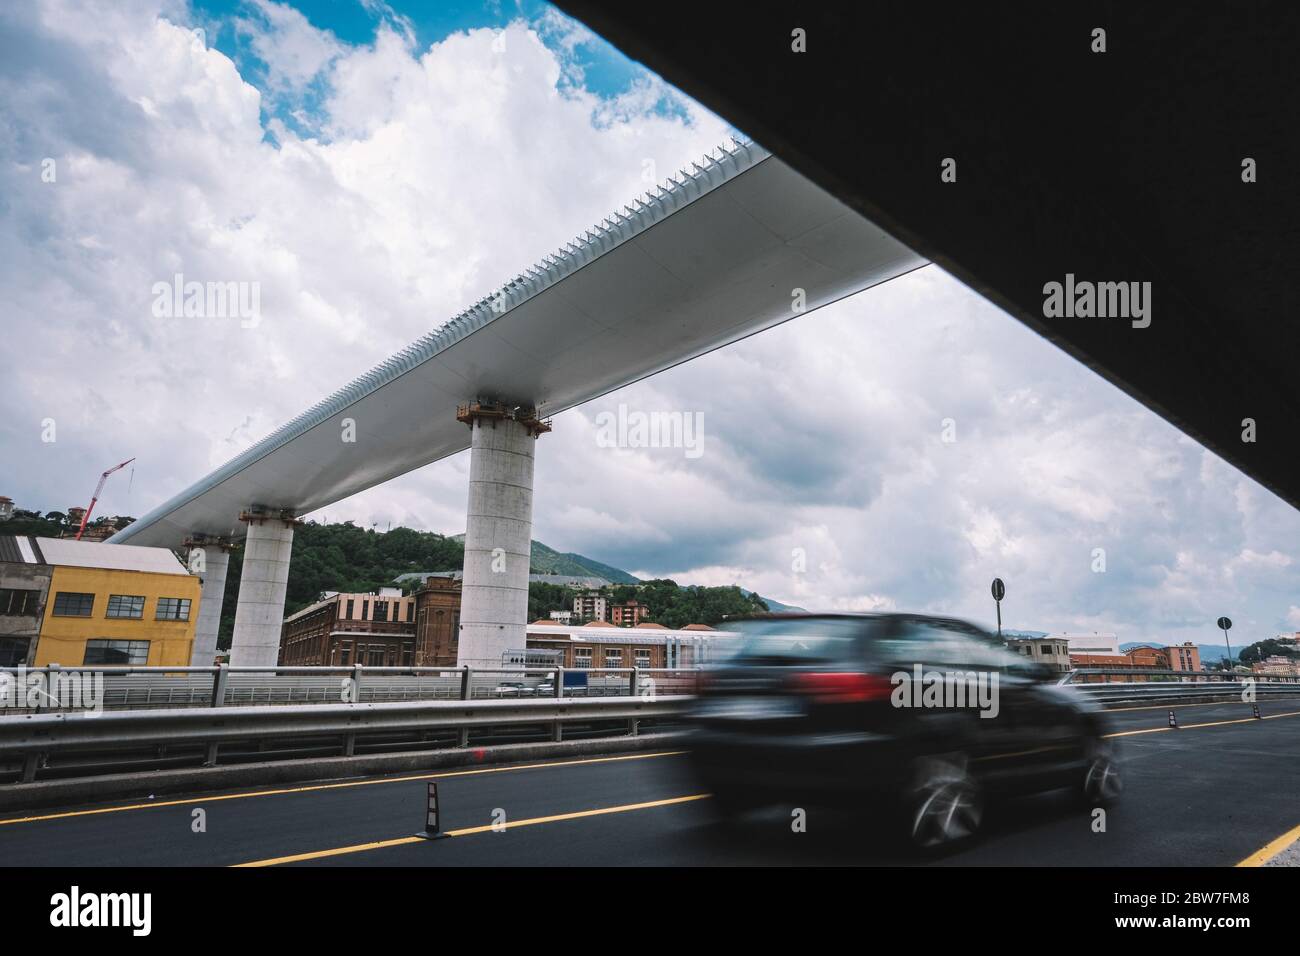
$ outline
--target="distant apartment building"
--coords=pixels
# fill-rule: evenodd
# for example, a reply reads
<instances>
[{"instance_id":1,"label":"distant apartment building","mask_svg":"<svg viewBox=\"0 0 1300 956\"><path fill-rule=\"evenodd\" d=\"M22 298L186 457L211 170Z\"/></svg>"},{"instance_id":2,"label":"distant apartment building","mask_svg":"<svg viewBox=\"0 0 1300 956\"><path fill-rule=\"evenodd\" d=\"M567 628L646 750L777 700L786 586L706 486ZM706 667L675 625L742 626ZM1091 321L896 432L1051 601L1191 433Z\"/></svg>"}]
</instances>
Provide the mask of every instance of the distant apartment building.
<instances>
[{"instance_id":1,"label":"distant apartment building","mask_svg":"<svg viewBox=\"0 0 1300 956\"><path fill-rule=\"evenodd\" d=\"M1272 655L1252 665L1252 673L1262 676L1295 678L1300 675L1300 667L1294 658L1284 655Z\"/></svg>"},{"instance_id":2,"label":"distant apartment building","mask_svg":"<svg viewBox=\"0 0 1300 956\"><path fill-rule=\"evenodd\" d=\"M202 585L169 549L25 536L0 536L0 666L189 665Z\"/></svg>"},{"instance_id":3,"label":"distant apartment building","mask_svg":"<svg viewBox=\"0 0 1300 956\"><path fill-rule=\"evenodd\" d=\"M1070 655L1084 655L1096 657L1110 657L1118 659L1124 656L1119 647L1117 635L1097 633L1085 634L1073 634L1062 632L1051 637L1067 641Z\"/></svg>"},{"instance_id":4,"label":"distant apartment building","mask_svg":"<svg viewBox=\"0 0 1300 956\"><path fill-rule=\"evenodd\" d=\"M580 621L609 621L607 599L598 592L586 592L575 597L573 605L573 616Z\"/></svg>"},{"instance_id":5,"label":"distant apartment building","mask_svg":"<svg viewBox=\"0 0 1300 956\"><path fill-rule=\"evenodd\" d=\"M1006 641L1009 649L1037 663L1042 663L1061 673L1068 672L1071 668L1069 642L1063 638L1045 637L1047 638L1013 638Z\"/></svg>"},{"instance_id":6,"label":"distant apartment building","mask_svg":"<svg viewBox=\"0 0 1300 956\"><path fill-rule=\"evenodd\" d=\"M1162 649L1165 659L1165 668L1176 671L1202 671L1202 664L1199 649L1193 642L1185 642L1180 645L1167 646Z\"/></svg>"},{"instance_id":7,"label":"distant apartment building","mask_svg":"<svg viewBox=\"0 0 1300 956\"><path fill-rule=\"evenodd\" d=\"M0 521L5 521L12 518L14 509L14 504L13 500L7 496L0 495Z\"/></svg>"},{"instance_id":8,"label":"distant apartment building","mask_svg":"<svg viewBox=\"0 0 1300 956\"><path fill-rule=\"evenodd\" d=\"M634 598L624 603L609 605L610 616L609 620L612 625L619 627L636 627L649 619L648 607Z\"/></svg>"}]
</instances>

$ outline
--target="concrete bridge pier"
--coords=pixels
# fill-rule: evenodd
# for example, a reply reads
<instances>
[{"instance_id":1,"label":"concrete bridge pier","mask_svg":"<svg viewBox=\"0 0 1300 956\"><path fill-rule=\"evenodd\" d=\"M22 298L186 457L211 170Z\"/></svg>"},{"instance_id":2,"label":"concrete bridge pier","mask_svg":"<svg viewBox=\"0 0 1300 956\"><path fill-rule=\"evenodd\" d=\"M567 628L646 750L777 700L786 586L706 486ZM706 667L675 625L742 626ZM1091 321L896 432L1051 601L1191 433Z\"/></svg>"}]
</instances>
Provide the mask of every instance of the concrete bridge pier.
<instances>
[{"instance_id":1,"label":"concrete bridge pier","mask_svg":"<svg viewBox=\"0 0 1300 956\"><path fill-rule=\"evenodd\" d=\"M535 443L538 436L551 430L549 422L539 420L534 408L483 400L458 407L457 418L472 429L469 486L457 666L501 667L503 652L525 648L531 543L532 507Z\"/></svg>"},{"instance_id":2,"label":"concrete bridge pier","mask_svg":"<svg viewBox=\"0 0 1300 956\"><path fill-rule=\"evenodd\" d=\"M202 587L191 657L190 666L212 666L216 652L218 633L223 606L231 546L229 541L195 534L185 541L190 571L199 575Z\"/></svg>"},{"instance_id":3,"label":"concrete bridge pier","mask_svg":"<svg viewBox=\"0 0 1300 956\"><path fill-rule=\"evenodd\" d=\"M291 513L251 507L239 517L248 525L232 642L230 662L232 666L273 666L277 664L294 530L297 522Z\"/></svg>"}]
</instances>

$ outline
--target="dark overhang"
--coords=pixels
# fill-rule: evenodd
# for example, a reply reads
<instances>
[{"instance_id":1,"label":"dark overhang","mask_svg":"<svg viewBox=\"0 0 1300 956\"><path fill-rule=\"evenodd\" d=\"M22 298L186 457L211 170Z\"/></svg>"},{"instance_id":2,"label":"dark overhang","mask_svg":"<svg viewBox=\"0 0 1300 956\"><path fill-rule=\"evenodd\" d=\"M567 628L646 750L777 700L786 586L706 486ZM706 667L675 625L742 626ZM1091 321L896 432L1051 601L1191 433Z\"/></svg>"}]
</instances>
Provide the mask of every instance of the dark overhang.
<instances>
[{"instance_id":1,"label":"dark overhang","mask_svg":"<svg viewBox=\"0 0 1300 956\"><path fill-rule=\"evenodd\" d=\"M558 5L884 228L1294 505L1300 506L1300 396L1297 265L1300 260L1300 157L1295 138L1300 90L1300 17L1291 3L1063 4L932 4L913 1L848 4L628 3L558 0ZM1151 324L1143 329L1119 319L1045 317L1044 285L1069 275L1091 282L1151 282ZM941 162L956 159L957 182L941 182ZM792 51L793 30L805 30L806 53ZM1256 182L1242 182L1245 159L1255 161ZM1255 442L1243 441L1244 419L1255 421ZM1093 52L1096 28L1105 30L1105 52Z\"/></svg>"}]
</instances>

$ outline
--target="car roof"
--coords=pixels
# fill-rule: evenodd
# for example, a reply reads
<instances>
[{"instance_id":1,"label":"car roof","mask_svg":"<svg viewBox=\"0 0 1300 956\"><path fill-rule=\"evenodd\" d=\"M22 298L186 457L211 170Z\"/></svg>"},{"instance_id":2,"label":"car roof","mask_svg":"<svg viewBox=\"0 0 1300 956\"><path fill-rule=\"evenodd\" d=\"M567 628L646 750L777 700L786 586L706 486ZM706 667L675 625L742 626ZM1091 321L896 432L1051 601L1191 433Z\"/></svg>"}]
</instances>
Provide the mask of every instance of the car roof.
<instances>
[{"instance_id":1,"label":"car roof","mask_svg":"<svg viewBox=\"0 0 1300 956\"><path fill-rule=\"evenodd\" d=\"M798 611L796 612L777 612L757 613L740 617L728 618L726 623L739 623L750 620L770 620L774 621L787 620L845 619L876 620L924 620L963 625L985 634L986 629L960 618L916 612L894 611L826 612Z\"/></svg>"}]
</instances>

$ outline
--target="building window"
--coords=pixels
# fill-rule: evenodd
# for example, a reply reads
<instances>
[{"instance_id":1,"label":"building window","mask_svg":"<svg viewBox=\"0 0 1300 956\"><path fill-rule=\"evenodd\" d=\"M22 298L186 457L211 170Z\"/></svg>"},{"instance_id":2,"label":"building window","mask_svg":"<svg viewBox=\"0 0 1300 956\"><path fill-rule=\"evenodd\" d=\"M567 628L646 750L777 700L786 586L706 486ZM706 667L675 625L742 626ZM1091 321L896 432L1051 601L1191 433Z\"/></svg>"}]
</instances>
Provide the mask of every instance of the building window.
<instances>
[{"instance_id":1,"label":"building window","mask_svg":"<svg viewBox=\"0 0 1300 956\"><path fill-rule=\"evenodd\" d=\"M377 622L387 622L388 618L388 602L384 601L376 601L374 607L373 620Z\"/></svg>"},{"instance_id":2,"label":"building window","mask_svg":"<svg viewBox=\"0 0 1300 956\"><path fill-rule=\"evenodd\" d=\"M370 602L367 600L363 600L362 605L361 620L369 620L369 612Z\"/></svg>"},{"instance_id":3,"label":"building window","mask_svg":"<svg viewBox=\"0 0 1300 956\"><path fill-rule=\"evenodd\" d=\"M380 667L384 666L384 652L382 648L380 649L373 649L369 651L369 666L376 667Z\"/></svg>"},{"instance_id":4,"label":"building window","mask_svg":"<svg viewBox=\"0 0 1300 956\"><path fill-rule=\"evenodd\" d=\"M107 606L106 617L111 618L142 619L145 600L145 596L119 595L110 595Z\"/></svg>"},{"instance_id":5,"label":"building window","mask_svg":"<svg viewBox=\"0 0 1300 956\"><path fill-rule=\"evenodd\" d=\"M574 666L577 668L592 668L592 648L588 647L580 647L574 649Z\"/></svg>"},{"instance_id":6,"label":"building window","mask_svg":"<svg viewBox=\"0 0 1300 956\"><path fill-rule=\"evenodd\" d=\"M0 589L0 615L11 616L36 616L39 609L41 591L37 590L9 589Z\"/></svg>"},{"instance_id":7,"label":"building window","mask_svg":"<svg viewBox=\"0 0 1300 956\"><path fill-rule=\"evenodd\" d=\"M30 638L5 637L0 639L0 667L8 668L21 666L27 664L30 642Z\"/></svg>"},{"instance_id":8,"label":"building window","mask_svg":"<svg viewBox=\"0 0 1300 956\"><path fill-rule=\"evenodd\" d=\"M406 605L406 622L411 623L414 618L414 610L415 608L414 601L409 601Z\"/></svg>"},{"instance_id":9,"label":"building window","mask_svg":"<svg viewBox=\"0 0 1300 956\"><path fill-rule=\"evenodd\" d=\"M142 666L147 664L150 641L99 639L87 640L83 665L123 665Z\"/></svg>"},{"instance_id":10,"label":"building window","mask_svg":"<svg viewBox=\"0 0 1300 956\"><path fill-rule=\"evenodd\" d=\"M635 650L635 666L642 668L648 668L651 664L651 651L647 648L639 648Z\"/></svg>"},{"instance_id":11,"label":"building window","mask_svg":"<svg viewBox=\"0 0 1300 956\"><path fill-rule=\"evenodd\" d=\"M346 601L346 606L345 619L352 620L354 613L354 606L355 602L353 598Z\"/></svg>"},{"instance_id":12,"label":"building window","mask_svg":"<svg viewBox=\"0 0 1300 956\"><path fill-rule=\"evenodd\" d=\"M94 595L90 593L64 592L58 592L55 598L53 616L91 617L93 611Z\"/></svg>"},{"instance_id":13,"label":"building window","mask_svg":"<svg viewBox=\"0 0 1300 956\"><path fill-rule=\"evenodd\" d=\"M605 668L617 668L622 666L622 650L618 648L605 648Z\"/></svg>"},{"instance_id":14,"label":"building window","mask_svg":"<svg viewBox=\"0 0 1300 956\"><path fill-rule=\"evenodd\" d=\"M157 603L156 620L189 621L191 603L191 599L169 598L159 598Z\"/></svg>"}]
</instances>

